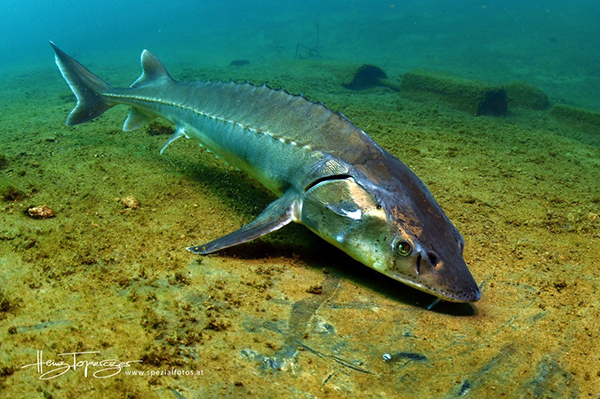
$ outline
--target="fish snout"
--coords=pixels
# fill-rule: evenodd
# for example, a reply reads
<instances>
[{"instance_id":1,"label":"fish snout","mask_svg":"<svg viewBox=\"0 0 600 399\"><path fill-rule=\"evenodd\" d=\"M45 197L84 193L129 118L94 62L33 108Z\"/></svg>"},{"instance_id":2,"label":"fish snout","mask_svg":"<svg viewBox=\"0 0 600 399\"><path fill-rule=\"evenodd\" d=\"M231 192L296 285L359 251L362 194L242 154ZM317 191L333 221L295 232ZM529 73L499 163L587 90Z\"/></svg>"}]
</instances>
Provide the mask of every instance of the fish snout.
<instances>
[{"instance_id":1,"label":"fish snout","mask_svg":"<svg viewBox=\"0 0 600 399\"><path fill-rule=\"evenodd\" d=\"M462 256L453 256L451 260L446 260L435 251L430 249L420 248L416 261L416 271L418 276L422 278L426 285L432 288L433 294L445 300L456 302L477 302L481 297L481 292L476 282L468 268Z\"/></svg>"},{"instance_id":2,"label":"fish snout","mask_svg":"<svg viewBox=\"0 0 600 399\"><path fill-rule=\"evenodd\" d=\"M475 280L467 267L465 262L461 261L459 269L447 274L440 276L441 285L446 294L450 298L446 299L453 302L475 302L480 300L481 296L481 292Z\"/></svg>"}]
</instances>

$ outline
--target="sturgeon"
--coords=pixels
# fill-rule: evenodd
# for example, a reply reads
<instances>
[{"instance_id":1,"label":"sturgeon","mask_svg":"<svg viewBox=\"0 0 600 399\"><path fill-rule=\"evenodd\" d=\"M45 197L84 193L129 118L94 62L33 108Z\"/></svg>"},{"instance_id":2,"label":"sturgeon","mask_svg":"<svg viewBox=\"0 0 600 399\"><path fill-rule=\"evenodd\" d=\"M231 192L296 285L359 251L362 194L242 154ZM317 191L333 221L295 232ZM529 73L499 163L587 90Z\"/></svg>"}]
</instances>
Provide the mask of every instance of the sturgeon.
<instances>
[{"instance_id":1,"label":"sturgeon","mask_svg":"<svg viewBox=\"0 0 600 399\"><path fill-rule=\"evenodd\" d=\"M122 104L131 107L122 129L129 132L159 117L174 123L176 130L161 151L179 137L192 138L230 164L248 173L278 197L254 220L236 231L207 243L187 248L191 253L205 255L264 236L292 222L300 223L359 262L409 286L451 302L471 302L480 300L480 291L463 258L464 239L445 214L423 182L402 162L376 144L369 136L340 113L331 111L322 102L314 103L303 97L267 87L231 82L178 82L173 79L159 60L146 49L141 54L142 75L127 88L116 88L103 81L52 43L57 66L77 98L77 104L67 118L66 125L76 125L96 118L115 105Z\"/></svg>"}]
</instances>

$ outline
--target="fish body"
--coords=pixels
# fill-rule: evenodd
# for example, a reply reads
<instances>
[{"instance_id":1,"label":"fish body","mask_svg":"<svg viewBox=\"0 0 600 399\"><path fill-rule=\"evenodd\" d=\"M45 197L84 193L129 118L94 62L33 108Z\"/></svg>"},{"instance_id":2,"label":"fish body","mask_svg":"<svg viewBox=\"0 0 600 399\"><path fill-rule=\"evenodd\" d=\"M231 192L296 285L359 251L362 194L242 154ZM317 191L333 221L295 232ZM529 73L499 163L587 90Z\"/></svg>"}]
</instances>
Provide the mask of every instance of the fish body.
<instances>
[{"instance_id":1,"label":"fish body","mask_svg":"<svg viewBox=\"0 0 600 399\"><path fill-rule=\"evenodd\" d=\"M161 152L172 142L181 137L191 138L232 165L246 172L279 197L253 221L234 232L205 244L187 248L194 254L207 254L260 237L293 222L300 223L362 263L408 285L449 301L468 302L480 300L480 292L462 256L465 241L439 206L425 185L406 165L377 145L370 137L341 114L330 110L322 104L267 87L229 82L176 82L155 56L146 50L141 55L142 75L128 88L111 87L52 43L56 55L56 63L77 98L77 104L67 119L68 126L90 121L115 105L122 104L132 107L122 129L127 131L140 127L159 116L175 124L176 130Z\"/></svg>"}]
</instances>

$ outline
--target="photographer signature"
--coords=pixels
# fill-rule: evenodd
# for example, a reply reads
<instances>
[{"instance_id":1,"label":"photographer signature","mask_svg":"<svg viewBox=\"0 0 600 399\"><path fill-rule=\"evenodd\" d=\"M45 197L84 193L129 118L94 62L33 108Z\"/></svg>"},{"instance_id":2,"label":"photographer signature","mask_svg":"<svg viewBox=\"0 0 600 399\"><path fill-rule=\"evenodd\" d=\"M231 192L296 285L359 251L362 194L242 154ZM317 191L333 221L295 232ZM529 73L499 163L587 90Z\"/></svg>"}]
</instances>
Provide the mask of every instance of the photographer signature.
<instances>
[{"instance_id":1,"label":"photographer signature","mask_svg":"<svg viewBox=\"0 0 600 399\"><path fill-rule=\"evenodd\" d=\"M42 350L37 350L37 360L35 363L27 364L21 367L22 369L34 366L37 366L37 371L41 376L37 377L41 380L47 380L57 378L72 370L83 369L85 377L91 376L95 378L109 378L119 374L123 369L131 367L131 363L142 363L142 360L137 360L121 361L117 359L89 360L82 358L101 353L100 351L73 352L57 354L57 356L65 357L65 360L54 360L52 359L44 360Z\"/></svg>"}]
</instances>

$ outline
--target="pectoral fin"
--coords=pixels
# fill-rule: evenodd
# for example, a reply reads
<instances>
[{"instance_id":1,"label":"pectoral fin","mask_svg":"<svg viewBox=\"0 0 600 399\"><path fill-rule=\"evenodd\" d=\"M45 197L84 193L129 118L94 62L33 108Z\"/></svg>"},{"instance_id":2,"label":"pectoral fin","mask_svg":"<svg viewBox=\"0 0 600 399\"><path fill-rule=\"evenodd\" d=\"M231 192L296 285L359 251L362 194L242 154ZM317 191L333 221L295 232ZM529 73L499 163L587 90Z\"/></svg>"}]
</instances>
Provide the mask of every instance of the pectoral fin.
<instances>
[{"instance_id":1,"label":"pectoral fin","mask_svg":"<svg viewBox=\"0 0 600 399\"><path fill-rule=\"evenodd\" d=\"M282 197L268 205L266 209L253 221L234 232L215 240L205 244L186 248L192 253L204 255L243 243L247 242L279 229L294 220L295 209L298 201L298 196L295 192L288 191Z\"/></svg>"},{"instance_id":2,"label":"pectoral fin","mask_svg":"<svg viewBox=\"0 0 600 399\"><path fill-rule=\"evenodd\" d=\"M177 127L175 131L164 146L162 148L160 151L161 156L162 155L166 148L172 143L178 139L182 137L188 137L183 127Z\"/></svg>"}]
</instances>

